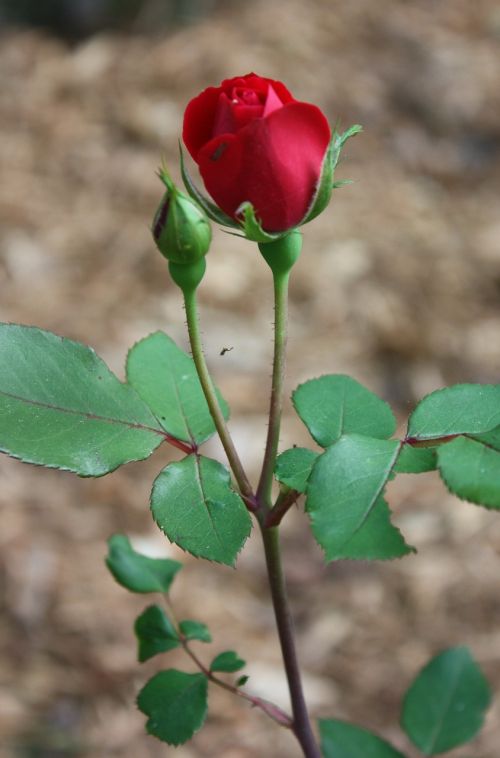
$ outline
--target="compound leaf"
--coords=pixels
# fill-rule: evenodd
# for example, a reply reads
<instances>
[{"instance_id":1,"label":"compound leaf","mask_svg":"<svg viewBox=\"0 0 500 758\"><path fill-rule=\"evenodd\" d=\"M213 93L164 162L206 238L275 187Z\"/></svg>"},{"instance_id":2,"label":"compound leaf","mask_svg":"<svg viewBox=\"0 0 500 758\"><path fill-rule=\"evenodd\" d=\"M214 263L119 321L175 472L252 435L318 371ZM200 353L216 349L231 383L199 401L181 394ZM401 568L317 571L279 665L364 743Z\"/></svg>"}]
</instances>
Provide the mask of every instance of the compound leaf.
<instances>
[{"instance_id":1,"label":"compound leaf","mask_svg":"<svg viewBox=\"0 0 500 758\"><path fill-rule=\"evenodd\" d=\"M181 632L187 640L196 640L208 643L212 641L212 638L209 630L207 626L200 622L192 620L184 620L179 623L179 628Z\"/></svg>"},{"instance_id":2,"label":"compound leaf","mask_svg":"<svg viewBox=\"0 0 500 758\"><path fill-rule=\"evenodd\" d=\"M90 347L40 329L12 324L0 324L0 450L25 462L68 470L86 477L102 476L127 462L147 458L166 437L157 420L133 388L120 382Z\"/></svg>"},{"instance_id":3,"label":"compound leaf","mask_svg":"<svg viewBox=\"0 0 500 758\"><path fill-rule=\"evenodd\" d=\"M170 540L195 556L234 566L236 558L251 530L251 520L243 500L231 487L229 472L221 463L207 457L191 454L181 461L168 464L155 480L151 497L151 507L155 521Z\"/></svg>"},{"instance_id":4,"label":"compound leaf","mask_svg":"<svg viewBox=\"0 0 500 758\"><path fill-rule=\"evenodd\" d=\"M169 435L189 443L199 445L215 433L215 427L210 414L192 358L179 348L172 339L159 330L136 344L130 351L127 360L127 377L130 384L154 413L162 427ZM219 400L226 419L229 414L227 405L219 395Z\"/></svg>"},{"instance_id":5,"label":"compound leaf","mask_svg":"<svg viewBox=\"0 0 500 758\"><path fill-rule=\"evenodd\" d=\"M214 671L231 673L242 669L246 664L246 662L238 656L236 652L232 651L224 651L214 658L210 666L210 669L213 673Z\"/></svg>"},{"instance_id":6,"label":"compound leaf","mask_svg":"<svg viewBox=\"0 0 500 758\"><path fill-rule=\"evenodd\" d=\"M407 444L403 444L400 451L398 458L394 467L394 473L401 473L416 474L435 470L437 466L437 447L417 447Z\"/></svg>"},{"instance_id":7,"label":"compound leaf","mask_svg":"<svg viewBox=\"0 0 500 758\"><path fill-rule=\"evenodd\" d=\"M160 592L167 593L175 576L182 566L179 562L169 559L158 559L145 556L135 551L132 547L128 538L124 535L116 534L109 538L108 543L109 552L106 561L109 570L118 583L130 591L137 593L143 593Z\"/></svg>"},{"instance_id":8,"label":"compound leaf","mask_svg":"<svg viewBox=\"0 0 500 758\"><path fill-rule=\"evenodd\" d=\"M404 758L403 754L381 738L365 729L347 722L335 719L320 719L319 726L321 741L322 758Z\"/></svg>"},{"instance_id":9,"label":"compound leaf","mask_svg":"<svg viewBox=\"0 0 500 758\"><path fill-rule=\"evenodd\" d=\"M278 481L297 491L302 493L306 491L307 482L314 464L319 454L306 448L295 447L285 451L278 456L275 467L275 476Z\"/></svg>"},{"instance_id":10,"label":"compound leaf","mask_svg":"<svg viewBox=\"0 0 500 758\"><path fill-rule=\"evenodd\" d=\"M138 642L138 658L139 662L143 662L160 653L167 652L178 647L180 643L178 636L170 620L163 609L157 605L152 605L147 608L136 620L134 627L135 632Z\"/></svg>"},{"instance_id":11,"label":"compound leaf","mask_svg":"<svg viewBox=\"0 0 500 758\"><path fill-rule=\"evenodd\" d=\"M500 508L500 451L481 442L488 436L484 435L480 438L459 437L439 447L438 452L438 467L442 478L449 490L462 499L494 509Z\"/></svg>"},{"instance_id":12,"label":"compound leaf","mask_svg":"<svg viewBox=\"0 0 500 758\"><path fill-rule=\"evenodd\" d=\"M481 434L492 430L500 425L500 385L460 384L433 392L422 399L409 418L408 431L408 437L423 440L463 434Z\"/></svg>"},{"instance_id":13,"label":"compound leaf","mask_svg":"<svg viewBox=\"0 0 500 758\"><path fill-rule=\"evenodd\" d=\"M173 669L160 672L151 678L139 693L137 700L138 707L148 718L146 726L148 733L171 745L179 745L188 741L203 724L207 713L208 679L202 673L190 674Z\"/></svg>"},{"instance_id":14,"label":"compound leaf","mask_svg":"<svg viewBox=\"0 0 500 758\"><path fill-rule=\"evenodd\" d=\"M431 756L448 751L471 740L478 732L482 726L485 713L491 701L491 695L488 683L467 648L459 647L446 650L432 659L420 672L406 693L402 709L401 722L402 726L413 743L427 756Z\"/></svg>"},{"instance_id":15,"label":"compound leaf","mask_svg":"<svg viewBox=\"0 0 500 758\"><path fill-rule=\"evenodd\" d=\"M411 551L410 547L406 546L398 530L390 523L385 503L380 499L399 453L400 443L395 440L380 440L352 434L343 436L317 459L308 482L307 491L306 510L310 516L313 534L325 552L326 559L352 558L363 559L397 557Z\"/></svg>"},{"instance_id":16,"label":"compound leaf","mask_svg":"<svg viewBox=\"0 0 500 758\"><path fill-rule=\"evenodd\" d=\"M298 387L292 394L292 399L295 409L317 443L325 448L332 444L343 435L354 433L381 439L389 438L396 430L396 420L388 404L347 375L326 375L308 381Z\"/></svg>"}]
</instances>

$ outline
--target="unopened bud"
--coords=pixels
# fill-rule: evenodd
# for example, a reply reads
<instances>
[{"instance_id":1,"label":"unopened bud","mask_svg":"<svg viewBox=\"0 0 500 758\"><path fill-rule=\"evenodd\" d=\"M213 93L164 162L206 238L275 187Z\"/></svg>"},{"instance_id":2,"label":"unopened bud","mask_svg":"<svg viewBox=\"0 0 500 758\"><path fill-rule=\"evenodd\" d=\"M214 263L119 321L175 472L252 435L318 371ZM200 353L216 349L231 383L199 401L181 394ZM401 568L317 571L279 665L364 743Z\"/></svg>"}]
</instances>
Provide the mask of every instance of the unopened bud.
<instances>
[{"instance_id":1,"label":"unopened bud","mask_svg":"<svg viewBox=\"0 0 500 758\"><path fill-rule=\"evenodd\" d=\"M208 221L202 210L188 197L177 188L165 171L161 169L160 177L167 189L155 216L152 229L153 238L162 255L171 262L178 264L190 264L202 259L208 252L211 240L211 229Z\"/></svg>"}]
</instances>

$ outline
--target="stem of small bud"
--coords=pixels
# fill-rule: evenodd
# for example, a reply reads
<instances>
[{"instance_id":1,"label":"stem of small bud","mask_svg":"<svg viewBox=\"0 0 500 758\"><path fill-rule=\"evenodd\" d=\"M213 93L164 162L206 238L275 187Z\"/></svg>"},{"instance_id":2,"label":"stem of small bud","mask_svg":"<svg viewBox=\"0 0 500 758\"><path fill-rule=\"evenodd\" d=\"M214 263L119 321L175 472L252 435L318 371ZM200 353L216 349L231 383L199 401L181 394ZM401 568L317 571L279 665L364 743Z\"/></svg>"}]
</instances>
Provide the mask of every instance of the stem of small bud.
<instances>
[{"instance_id":1,"label":"stem of small bud","mask_svg":"<svg viewBox=\"0 0 500 758\"><path fill-rule=\"evenodd\" d=\"M182 291L186 295L195 291L201 282L205 273L206 267L205 257L191 263L179 263L169 262L169 271L173 280Z\"/></svg>"}]
</instances>

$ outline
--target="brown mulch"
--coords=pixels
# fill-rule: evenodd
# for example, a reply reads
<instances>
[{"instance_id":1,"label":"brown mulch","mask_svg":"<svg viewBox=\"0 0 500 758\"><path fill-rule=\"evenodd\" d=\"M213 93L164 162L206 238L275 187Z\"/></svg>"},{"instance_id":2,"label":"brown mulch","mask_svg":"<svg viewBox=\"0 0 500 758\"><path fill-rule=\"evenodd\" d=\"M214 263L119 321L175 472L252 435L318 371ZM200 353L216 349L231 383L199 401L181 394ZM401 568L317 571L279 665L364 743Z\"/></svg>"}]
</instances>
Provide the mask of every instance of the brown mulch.
<instances>
[{"instance_id":1,"label":"brown mulch","mask_svg":"<svg viewBox=\"0 0 500 758\"><path fill-rule=\"evenodd\" d=\"M237 4L205 21L162 38L97 36L73 49L34 32L13 32L0 39L0 319L34 324L91 344L121 377L128 346L159 327L186 346L182 305L147 231L162 191L154 172L163 153L177 175L177 141L185 103L204 86L250 70L285 80L297 98L319 103L332 122L363 123L366 133L350 142L337 175L356 180L354 185L337 191L329 211L305 229L304 253L293 275L288 391L308 377L328 372L350 373L392 403L403 421L415 400L438 386L463 381L498 382L500 359L500 225L497 200L500 183L500 18L495 0L414 3L316 0L270 3L258 0ZM172 755L182 758L291 758L299 754L288 734L222 691L211 692L209 722L189 744L175 751L146 736L133 698L146 677L161 665L158 658L142 667L136 662L132 623L146 602L115 585L104 568L105 540L114 531L129 533L138 549L182 559L185 566L172 595L179 614L206 622L214 633L214 652L234 647L249 662L250 690L288 707L258 536L252 538L235 571L199 562L168 544L151 521L148 504L151 481L173 453L163 446L147 463L131 464L100 480L90 481L1 459L0 604L0 756L12 758L136 758ZM391 564L324 564L299 510L284 525L284 546L308 699L314 716L340 715L375 729L414 757L397 724L399 699L420 665L445 646L469 644L497 693L500 689L500 521L498 515L452 498L434 474L397 479L388 492L397 523L419 554ZM232 410L232 429L243 459L255 478L263 448L271 340L272 305L268 274L252 245L217 231L201 296L207 357ZM469 747L449 754L457 757L499 758L500 705L492 705L483 734ZM309 443L288 402L284 418L283 446Z\"/></svg>"}]
</instances>

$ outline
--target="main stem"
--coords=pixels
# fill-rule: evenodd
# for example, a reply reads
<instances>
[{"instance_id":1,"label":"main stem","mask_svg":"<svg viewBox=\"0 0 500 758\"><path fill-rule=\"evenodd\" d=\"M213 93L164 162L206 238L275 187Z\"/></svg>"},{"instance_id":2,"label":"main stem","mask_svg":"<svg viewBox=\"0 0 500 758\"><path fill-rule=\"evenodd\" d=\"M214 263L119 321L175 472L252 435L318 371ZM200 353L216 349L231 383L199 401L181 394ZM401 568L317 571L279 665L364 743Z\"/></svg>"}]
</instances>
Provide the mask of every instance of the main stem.
<instances>
[{"instance_id":1,"label":"main stem","mask_svg":"<svg viewBox=\"0 0 500 758\"><path fill-rule=\"evenodd\" d=\"M252 504L254 500L253 492L227 427L204 356L199 324L196 289L184 289L184 299L188 330L192 355L208 407L235 478L241 493L247 500L247 504Z\"/></svg>"},{"instance_id":2,"label":"main stem","mask_svg":"<svg viewBox=\"0 0 500 758\"><path fill-rule=\"evenodd\" d=\"M293 624L287 594L281 558L278 527L267 528L263 527L262 532L269 582L284 664L292 703L293 722L292 729L302 748L305 758L322 758L312 730L304 696L295 644Z\"/></svg>"},{"instance_id":3,"label":"main stem","mask_svg":"<svg viewBox=\"0 0 500 758\"><path fill-rule=\"evenodd\" d=\"M275 305L274 355L268 431L263 464L257 492L257 499L261 509L259 514L271 594L283 659L291 698L293 717L292 729L302 748L305 758L320 758L320 754L311 725L304 696L295 642L293 623L287 593L281 557L278 526L265 526L265 516L269 513L271 506L271 492L274 470L279 443L286 358L288 311L288 287L291 266L287 271L273 269Z\"/></svg>"}]
</instances>

